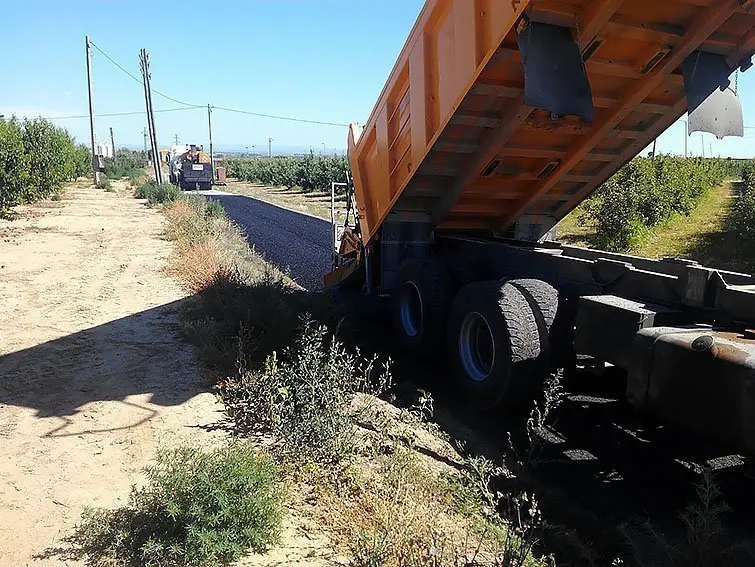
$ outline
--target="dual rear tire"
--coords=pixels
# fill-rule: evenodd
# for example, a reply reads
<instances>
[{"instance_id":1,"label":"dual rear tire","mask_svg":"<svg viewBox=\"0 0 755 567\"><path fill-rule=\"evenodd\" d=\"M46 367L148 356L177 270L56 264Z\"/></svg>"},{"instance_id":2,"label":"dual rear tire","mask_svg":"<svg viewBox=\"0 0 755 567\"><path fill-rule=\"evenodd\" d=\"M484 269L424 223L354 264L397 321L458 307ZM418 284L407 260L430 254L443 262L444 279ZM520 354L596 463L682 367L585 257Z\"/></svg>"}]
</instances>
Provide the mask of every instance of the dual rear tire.
<instances>
[{"instance_id":1,"label":"dual rear tire","mask_svg":"<svg viewBox=\"0 0 755 567\"><path fill-rule=\"evenodd\" d=\"M533 398L549 369L550 332L558 307L558 293L552 286L539 280L484 281L467 284L456 293L450 277L442 262L435 260L412 261L402 266L394 293L394 324L399 342L407 351L425 356L440 357L445 349L451 365L451 372L456 388L471 406L481 410L488 410L501 406L516 405Z\"/></svg>"}]
</instances>

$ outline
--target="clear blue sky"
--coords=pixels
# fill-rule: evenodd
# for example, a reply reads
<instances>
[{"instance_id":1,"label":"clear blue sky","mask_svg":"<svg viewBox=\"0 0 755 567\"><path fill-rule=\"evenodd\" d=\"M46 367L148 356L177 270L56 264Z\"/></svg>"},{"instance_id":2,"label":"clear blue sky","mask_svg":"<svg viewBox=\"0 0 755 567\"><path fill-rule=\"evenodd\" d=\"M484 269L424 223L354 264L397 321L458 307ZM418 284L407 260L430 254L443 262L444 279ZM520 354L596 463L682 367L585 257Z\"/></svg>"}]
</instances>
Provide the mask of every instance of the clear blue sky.
<instances>
[{"instance_id":1,"label":"clear blue sky","mask_svg":"<svg viewBox=\"0 0 755 567\"><path fill-rule=\"evenodd\" d=\"M3 84L0 90L0 114L59 116L87 114L84 36L89 33L94 43L134 74L139 75L138 50L143 47L151 53L153 87L185 102L233 107L257 112L340 123L365 122L424 1L420 0L251 0L244 2L155 2L116 0L43 1L15 0L0 8L3 21ZM266 150L268 137L274 138L273 148L345 148L346 128L293 123L214 111L213 135L217 148L250 146ZM93 61L96 113L143 111L143 88L94 50ZM166 147L177 133L182 142L207 143L207 111L190 110L156 115L160 145ZM97 137L106 140L109 126L114 128L117 144L142 145L143 116L98 118ZM718 141L706 134L704 151L716 154L752 157L755 152L755 129L749 129L746 138ZM739 78L747 126L755 126L755 69ZM659 152L684 152L684 127L678 123L659 139ZM88 140L88 121L82 120L58 120L80 141ZM155 95L155 109L167 109L181 106ZM691 152L701 153L701 134L695 134L689 139Z\"/></svg>"}]
</instances>

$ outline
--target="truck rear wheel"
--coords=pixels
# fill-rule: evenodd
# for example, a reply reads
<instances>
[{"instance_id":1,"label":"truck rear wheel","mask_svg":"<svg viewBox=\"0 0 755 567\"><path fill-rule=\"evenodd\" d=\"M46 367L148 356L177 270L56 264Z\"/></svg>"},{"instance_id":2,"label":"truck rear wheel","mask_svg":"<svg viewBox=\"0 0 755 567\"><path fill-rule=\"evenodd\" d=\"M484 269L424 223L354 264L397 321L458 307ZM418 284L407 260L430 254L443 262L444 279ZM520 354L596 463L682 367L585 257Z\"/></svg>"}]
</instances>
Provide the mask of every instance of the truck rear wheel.
<instances>
[{"instance_id":1,"label":"truck rear wheel","mask_svg":"<svg viewBox=\"0 0 755 567\"><path fill-rule=\"evenodd\" d=\"M519 289L507 282L488 281L469 284L461 289L453 302L448 320L447 345L452 359L455 381L470 405L482 410L490 410L500 405L518 403L533 393L538 383L532 375L532 365L537 364L541 357L540 335L536 318L527 300Z\"/></svg>"},{"instance_id":2,"label":"truck rear wheel","mask_svg":"<svg viewBox=\"0 0 755 567\"><path fill-rule=\"evenodd\" d=\"M444 333L450 304L453 298L453 288L447 268L442 261L432 258L407 260L399 271L393 293L393 318L396 337L404 350L415 354L426 355L434 353L443 345Z\"/></svg>"},{"instance_id":3,"label":"truck rear wheel","mask_svg":"<svg viewBox=\"0 0 755 567\"><path fill-rule=\"evenodd\" d=\"M558 311L559 303L558 291L552 286L544 281L536 279L516 279L509 282L520 290L528 301L536 316L541 314L548 333L550 333Z\"/></svg>"}]
</instances>

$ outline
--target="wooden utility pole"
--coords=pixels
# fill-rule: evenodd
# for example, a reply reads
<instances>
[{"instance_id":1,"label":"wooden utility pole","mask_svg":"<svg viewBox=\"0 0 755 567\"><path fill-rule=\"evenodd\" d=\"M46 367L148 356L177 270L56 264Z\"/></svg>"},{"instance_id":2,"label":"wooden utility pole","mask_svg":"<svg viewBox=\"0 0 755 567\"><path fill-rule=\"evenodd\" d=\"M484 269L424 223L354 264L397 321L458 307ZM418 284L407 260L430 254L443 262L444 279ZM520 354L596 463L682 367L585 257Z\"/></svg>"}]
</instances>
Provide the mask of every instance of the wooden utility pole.
<instances>
[{"instance_id":1,"label":"wooden utility pole","mask_svg":"<svg viewBox=\"0 0 755 567\"><path fill-rule=\"evenodd\" d=\"M110 135L111 145L114 163L117 164L116 150L115 147L114 140L113 129L114 128L110 127Z\"/></svg>"},{"instance_id":2,"label":"wooden utility pole","mask_svg":"<svg viewBox=\"0 0 755 567\"><path fill-rule=\"evenodd\" d=\"M208 102L207 108L208 114L208 120L209 142L209 150L211 162L212 178L213 182L215 179L215 173L213 151L212 129L211 120L211 106Z\"/></svg>"},{"instance_id":3,"label":"wooden utility pole","mask_svg":"<svg viewBox=\"0 0 755 567\"><path fill-rule=\"evenodd\" d=\"M143 78L143 82L145 94L145 100L147 111L147 122L150 134L150 138L154 170L156 183L163 184L162 171L159 156L157 139L151 95L151 78L149 68L149 56L145 48L140 51L140 61Z\"/></svg>"},{"instance_id":4,"label":"wooden utility pole","mask_svg":"<svg viewBox=\"0 0 755 567\"><path fill-rule=\"evenodd\" d=\"M656 138L653 143L652 157L654 160L656 156L657 142L657 138Z\"/></svg>"},{"instance_id":5,"label":"wooden utility pole","mask_svg":"<svg viewBox=\"0 0 755 567\"><path fill-rule=\"evenodd\" d=\"M147 142L147 128L145 127L143 128L144 146L144 151L146 154L148 149Z\"/></svg>"},{"instance_id":6,"label":"wooden utility pole","mask_svg":"<svg viewBox=\"0 0 755 567\"><path fill-rule=\"evenodd\" d=\"M96 151L94 116L93 86L91 72L91 49L89 36L85 36L86 46L86 60L88 87L89 110L90 124L91 147L92 153L92 163L93 181L95 185L99 183L99 178L98 163Z\"/></svg>"}]
</instances>

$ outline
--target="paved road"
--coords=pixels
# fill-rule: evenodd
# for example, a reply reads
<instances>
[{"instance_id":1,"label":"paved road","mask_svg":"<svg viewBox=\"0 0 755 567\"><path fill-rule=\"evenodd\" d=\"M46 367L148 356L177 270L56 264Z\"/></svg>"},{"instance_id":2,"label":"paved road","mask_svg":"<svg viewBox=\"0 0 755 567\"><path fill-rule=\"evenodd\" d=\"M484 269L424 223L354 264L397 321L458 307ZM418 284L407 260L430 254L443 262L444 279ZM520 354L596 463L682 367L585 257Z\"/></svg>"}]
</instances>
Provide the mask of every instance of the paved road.
<instances>
[{"instance_id":1,"label":"paved road","mask_svg":"<svg viewBox=\"0 0 755 567\"><path fill-rule=\"evenodd\" d=\"M212 190L196 192L221 202L228 215L244 232L249 243L270 263L284 270L288 270L294 282L309 290L320 290L323 286L323 276L331 269L330 234L330 222L280 207L249 197Z\"/></svg>"}]
</instances>

